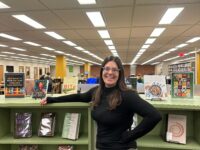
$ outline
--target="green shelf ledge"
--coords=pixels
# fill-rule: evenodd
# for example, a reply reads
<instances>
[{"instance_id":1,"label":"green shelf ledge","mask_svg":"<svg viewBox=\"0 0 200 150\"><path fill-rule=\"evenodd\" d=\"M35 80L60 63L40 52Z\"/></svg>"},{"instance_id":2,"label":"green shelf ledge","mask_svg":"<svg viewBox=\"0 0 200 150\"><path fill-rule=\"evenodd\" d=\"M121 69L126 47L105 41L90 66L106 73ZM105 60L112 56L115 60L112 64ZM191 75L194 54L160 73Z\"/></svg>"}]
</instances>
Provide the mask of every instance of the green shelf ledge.
<instances>
[{"instance_id":1,"label":"green shelf ledge","mask_svg":"<svg viewBox=\"0 0 200 150\"><path fill-rule=\"evenodd\" d=\"M137 144L139 148L154 148L171 149L175 149L179 150L178 149L182 150L182 149L186 150L190 150L199 149L200 148L200 144L193 139L188 137L186 143L188 144L183 144L171 143L164 141L164 139L158 136L154 136L148 135L143 137L138 140L137 139Z\"/></svg>"},{"instance_id":2,"label":"green shelf ledge","mask_svg":"<svg viewBox=\"0 0 200 150\"><path fill-rule=\"evenodd\" d=\"M60 136L46 137L39 137L35 135L31 136L33 137L27 138L20 138L18 139L12 137L14 136L10 135L7 135L0 138L0 144L40 144L57 145L63 144L76 145L87 145L89 144L89 140L87 135L86 134L81 136L76 140L71 140L65 139Z\"/></svg>"}]
</instances>

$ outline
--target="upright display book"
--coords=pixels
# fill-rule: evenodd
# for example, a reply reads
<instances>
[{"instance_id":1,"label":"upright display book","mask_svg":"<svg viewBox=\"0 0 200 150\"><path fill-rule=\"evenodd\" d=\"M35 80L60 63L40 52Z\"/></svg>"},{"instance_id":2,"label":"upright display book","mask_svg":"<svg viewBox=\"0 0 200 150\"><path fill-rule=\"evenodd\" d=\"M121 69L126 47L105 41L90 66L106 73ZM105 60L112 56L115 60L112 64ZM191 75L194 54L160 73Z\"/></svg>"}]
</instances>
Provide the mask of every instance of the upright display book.
<instances>
[{"instance_id":1,"label":"upright display book","mask_svg":"<svg viewBox=\"0 0 200 150\"><path fill-rule=\"evenodd\" d=\"M38 145L19 145L19 150L39 150Z\"/></svg>"},{"instance_id":2,"label":"upright display book","mask_svg":"<svg viewBox=\"0 0 200 150\"><path fill-rule=\"evenodd\" d=\"M14 137L17 138L22 138L31 137L32 135L32 114L27 112L28 113L15 113L15 123L14 128L15 126L14 131Z\"/></svg>"},{"instance_id":3,"label":"upright display book","mask_svg":"<svg viewBox=\"0 0 200 150\"><path fill-rule=\"evenodd\" d=\"M33 93L32 98L38 99L42 99L46 97L47 94L48 84L49 81L47 80L35 80L34 89Z\"/></svg>"},{"instance_id":4,"label":"upright display book","mask_svg":"<svg viewBox=\"0 0 200 150\"><path fill-rule=\"evenodd\" d=\"M59 145L58 148L58 150L74 150L74 147L71 145Z\"/></svg>"},{"instance_id":5,"label":"upright display book","mask_svg":"<svg viewBox=\"0 0 200 150\"><path fill-rule=\"evenodd\" d=\"M175 73L172 73L172 78L171 89L172 97L175 98L193 98L194 85L194 81L193 72L179 73L181 72L177 73L179 72Z\"/></svg>"},{"instance_id":6,"label":"upright display book","mask_svg":"<svg viewBox=\"0 0 200 150\"><path fill-rule=\"evenodd\" d=\"M5 73L5 98L20 98L25 97L25 90L24 79L25 81L24 73Z\"/></svg>"},{"instance_id":7,"label":"upright display book","mask_svg":"<svg viewBox=\"0 0 200 150\"><path fill-rule=\"evenodd\" d=\"M187 119L185 115L181 115L169 114L168 117L167 131L166 136L166 141L171 142L183 144L186 144L186 119Z\"/></svg>"},{"instance_id":8,"label":"upright display book","mask_svg":"<svg viewBox=\"0 0 200 150\"><path fill-rule=\"evenodd\" d=\"M64 120L62 133L62 137L65 138L69 139L74 140L78 139L79 134L80 122L81 114L77 113L66 113L65 116Z\"/></svg>"},{"instance_id":9,"label":"upright display book","mask_svg":"<svg viewBox=\"0 0 200 150\"><path fill-rule=\"evenodd\" d=\"M34 86L35 82L34 79L26 79L25 82L25 90L26 96L32 96L34 90Z\"/></svg>"},{"instance_id":10,"label":"upright display book","mask_svg":"<svg viewBox=\"0 0 200 150\"><path fill-rule=\"evenodd\" d=\"M41 118L39 127L38 132L38 136L54 136L55 127L56 119L56 114L51 112L47 113L49 112L45 113L43 113L41 114Z\"/></svg>"},{"instance_id":11,"label":"upright display book","mask_svg":"<svg viewBox=\"0 0 200 150\"><path fill-rule=\"evenodd\" d=\"M156 100L160 100L166 97L167 97L167 89L166 85L165 76L163 75L144 75L144 89L145 95L147 99Z\"/></svg>"},{"instance_id":12,"label":"upright display book","mask_svg":"<svg viewBox=\"0 0 200 150\"><path fill-rule=\"evenodd\" d=\"M78 85L78 78L76 77L67 77L69 78L64 78L63 87L62 89L63 93L68 94L77 93Z\"/></svg>"}]
</instances>

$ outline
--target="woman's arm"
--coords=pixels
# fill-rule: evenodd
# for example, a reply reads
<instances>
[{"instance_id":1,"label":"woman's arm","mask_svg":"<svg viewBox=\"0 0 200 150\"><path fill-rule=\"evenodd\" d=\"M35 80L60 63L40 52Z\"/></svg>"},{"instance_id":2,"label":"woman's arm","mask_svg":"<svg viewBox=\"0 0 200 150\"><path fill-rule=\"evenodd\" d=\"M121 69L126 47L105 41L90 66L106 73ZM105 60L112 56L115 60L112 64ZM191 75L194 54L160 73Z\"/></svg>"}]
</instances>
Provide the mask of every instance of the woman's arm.
<instances>
[{"instance_id":1,"label":"woman's arm","mask_svg":"<svg viewBox=\"0 0 200 150\"><path fill-rule=\"evenodd\" d=\"M126 143L127 142L131 140L135 140L140 137L141 137L146 134L153 129L162 118L161 115L157 109L156 109L150 104L144 100L135 92L130 91L129 93L128 91L125 97L127 98L126 100L126 104L129 111L137 114L143 117L142 121L136 126L133 130L125 132L123 136L122 137L122 141L123 139Z\"/></svg>"},{"instance_id":2,"label":"woman's arm","mask_svg":"<svg viewBox=\"0 0 200 150\"><path fill-rule=\"evenodd\" d=\"M43 105L48 104L46 103L51 103L66 102L90 102L92 100L92 96L94 93L97 87L95 87L93 88L88 91L84 93L81 93L68 95L57 97L47 97L47 98L40 101L40 104Z\"/></svg>"}]
</instances>

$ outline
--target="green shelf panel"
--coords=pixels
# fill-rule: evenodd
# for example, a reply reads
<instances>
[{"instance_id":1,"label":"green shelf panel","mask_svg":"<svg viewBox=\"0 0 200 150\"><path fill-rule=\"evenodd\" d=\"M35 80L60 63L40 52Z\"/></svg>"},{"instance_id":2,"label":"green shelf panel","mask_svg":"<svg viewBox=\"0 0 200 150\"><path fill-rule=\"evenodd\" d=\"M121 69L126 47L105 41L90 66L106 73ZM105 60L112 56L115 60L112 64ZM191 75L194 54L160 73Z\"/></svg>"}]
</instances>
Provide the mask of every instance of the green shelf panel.
<instances>
[{"instance_id":1,"label":"green shelf panel","mask_svg":"<svg viewBox=\"0 0 200 150\"><path fill-rule=\"evenodd\" d=\"M77 102L72 102L66 103L68 102L60 103L54 103L42 106L41 106L39 102L41 101L37 99L37 100L30 98L19 98L21 99L13 98L5 98L7 99L3 98L5 99L0 99L0 107L3 108L33 108L61 108L59 107L66 108L86 108L90 107L90 104L89 103Z\"/></svg>"},{"instance_id":2,"label":"green shelf panel","mask_svg":"<svg viewBox=\"0 0 200 150\"><path fill-rule=\"evenodd\" d=\"M22 138L16 139L12 137L14 136L10 135L7 135L0 138L0 144L40 144L57 145L63 144L80 145L87 145L89 144L89 140L87 135L83 135L81 136L76 140L70 140L59 137L61 136L45 137L39 137L35 135L31 136L33 137L27 138Z\"/></svg>"},{"instance_id":3,"label":"green shelf panel","mask_svg":"<svg viewBox=\"0 0 200 150\"><path fill-rule=\"evenodd\" d=\"M171 143L164 141L164 139L158 136L146 136L141 138L139 138L141 139L137 140L137 143L140 150L140 146L142 148L155 148L155 149L157 148L162 149L160 148L165 149L174 149L189 150L200 149L200 144L192 138L190 138L188 137L186 142L188 143L186 144L181 144Z\"/></svg>"}]
</instances>

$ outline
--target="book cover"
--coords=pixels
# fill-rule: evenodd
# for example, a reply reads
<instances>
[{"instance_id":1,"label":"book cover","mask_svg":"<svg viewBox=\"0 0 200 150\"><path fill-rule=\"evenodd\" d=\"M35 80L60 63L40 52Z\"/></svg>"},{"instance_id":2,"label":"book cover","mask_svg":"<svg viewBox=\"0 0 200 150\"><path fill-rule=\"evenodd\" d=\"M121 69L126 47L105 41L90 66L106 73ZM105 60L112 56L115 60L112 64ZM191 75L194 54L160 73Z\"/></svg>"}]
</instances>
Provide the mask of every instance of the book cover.
<instances>
[{"instance_id":1,"label":"book cover","mask_svg":"<svg viewBox=\"0 0 200 150\"><path fill-rule=\"evenodd\" d=\"M59 145L58 148L58 150L74 150L74 147L71 145Z\"/></svg>"},{"instance_id":2,"label":"book cover","mask_svg":"<svg viewBox=\"0 0 200 150\"><path fill-rule=\"evenodd\" d=\"M165 77L164 75L144 75L144 89L145 95L147 99L162 99L166 97L167 97L167 89Z\"/></svg>"},{"instance_id":3,"label":"book cover","mask_svg":"<svg viewBox=\"0 0 200 150\"><path fill-rule=\"evenodd\" d=\"M64 78L62 90L63 93L68 94L77 93L78 85L78 77L67 77L69 78Z\"/></svg>"},{"instance_id":4,"label":"book cover","mask_svg":"<svg viewBox=\"0 0 200 150\"><path fill-rule=\"evenodd\" d=\"M20 98L25 97L25 86L24 81L25 83L24 73L5 73L5 98Z\"/></svg>"},{"instance_id":5,"label":"book cover","mask_svg":"<svg viewBox=\"0 0 200 150\"><path fill-rule=\"evenodd\" d=\"M62 134L62 138L66 138L69 139L74 140L78 139L79 134L80 122L81 114L77 113L66 113L65 116L63 126Z\"/></svg>"},{"instance_id":6,"label":"book cover","mask_svg":"<svg viewBox=\"0 0 200 150\"><path fill-rule=\"evenodd\" d=\"M39 150L38 147L38 145L19 145L19 150Z\"/></svg>"},{"instance_id":7,"label":"book cover","mask_svg":"<svg viewBox=\"0 0 200 150\"><path fill-rule=\"evenodd\" d=\"M178 72L180 73L172 73L172 80L171 87L172 97L175 98L193 98L194 85L193 72L188 72L184 73Z\"/></svg>"},{"instance_id":8,"label":"book cover","mask_svg":"<svg viewBox=\"0 0 200 150\"><path fill-rule=\"evenodd\" d=\"M185 115L181 115L169 114L168 117L167 131L166 136L166 141L171 142L177 143L186 144L186 119L187 119Z\"/></svg>"},{"instance_id":9,"label":"book cover","mask_svg":"<svg viewBox=\"0 0 200 150\"><path fill-rule=\"evenodd\" d=\"M27 112L25 113L15 113L15 123L14 128L15 126L14 131L15 131L14 133L14 137L17 138L22 138L31 137L32 135L32 114Z\"/></svg>"},{"instance_id":10,"label":"book cover","mask_svg":"<svg viewBox=\"0 0 200 150\"><path fill-rule=\"evenodd\" d=\"M33 93L32 98L38 99L42 99L46 97L47 93L48 85L48 80L35 80L34 89Z\"/></svg>"},{"instance_id":11,"label":"book cover","mask_svg":"<svg viewBox=\"0 0 200 150\"><path fill-rule=\"evenodd\" d=\"M54 136L55 126L56 114L51 112L47 113L43 113L41 114L41 118L39 127L38 132L38 136Z\"/></svg>"},{"instance_id":12,"label":"book cover","mask_svg":"<svg viewBox=\"0 0 200 150\"><path fill-rule=\"evenodd\" d=\"M26 96L31 96L33 94L35 81L32 79L26 79L25 82L25 90Z\"/></svg>"}]
</instances>

